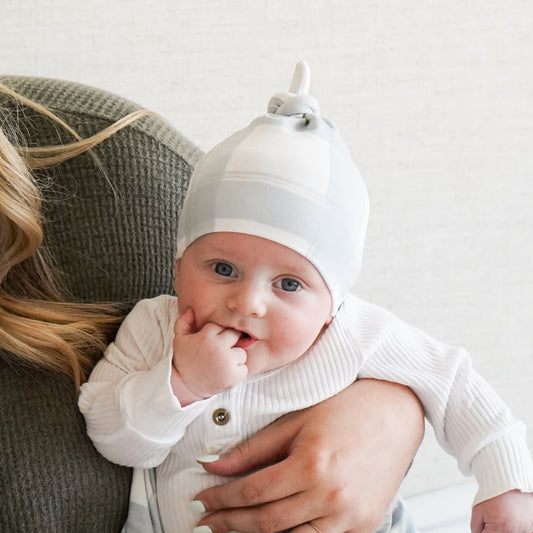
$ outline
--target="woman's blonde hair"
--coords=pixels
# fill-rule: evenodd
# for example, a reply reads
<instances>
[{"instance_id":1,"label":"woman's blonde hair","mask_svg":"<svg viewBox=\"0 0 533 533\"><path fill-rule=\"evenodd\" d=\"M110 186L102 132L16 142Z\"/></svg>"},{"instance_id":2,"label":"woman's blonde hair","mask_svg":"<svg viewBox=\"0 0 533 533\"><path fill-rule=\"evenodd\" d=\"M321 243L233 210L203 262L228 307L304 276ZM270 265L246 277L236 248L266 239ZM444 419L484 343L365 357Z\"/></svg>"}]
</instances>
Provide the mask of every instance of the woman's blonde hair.
<instances>
[{"instance_id":1,"label":"woman's blonde hair","mask_svg":"<svg viewBox=\"0 0 533 533\"><path fill-rule=\"evenodd\" d=\"M0 83L0 91L50 118L74 136L77 140L67 145L30 148L21 146L15 147L0 127L0 350L16 357L11 360L32 365L72 378L77 390L123 317L123 311L120 305L69 302L51 267L51 259L42 247L43 233L41 214L42 197L30 171L55 165L88 151L112 135L150 112L143 109L130 114L90 138L83 139L57 116L41 105L29 100ZM100 167L99 160L92 156Z\"/></svg>"}]
</instances>

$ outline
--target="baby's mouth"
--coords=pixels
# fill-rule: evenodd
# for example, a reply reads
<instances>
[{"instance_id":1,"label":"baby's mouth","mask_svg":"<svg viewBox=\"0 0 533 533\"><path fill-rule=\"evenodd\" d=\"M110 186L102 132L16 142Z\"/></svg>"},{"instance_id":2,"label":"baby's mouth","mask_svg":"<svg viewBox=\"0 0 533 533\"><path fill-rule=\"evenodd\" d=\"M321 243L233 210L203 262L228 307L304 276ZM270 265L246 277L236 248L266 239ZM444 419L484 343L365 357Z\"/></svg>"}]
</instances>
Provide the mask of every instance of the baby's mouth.
<instances>
[{"instance_id":1,"label":"baby's mouth","mask_svg":"<svg viewBox=\"0 0 533 533\"><path fill-rule=\"evenodd\" d=\"M250 347L258 340L251 336L247 333L242 331L240 336L237 342L234 346L239 348L246 349Z\"/></svg>"}]
</instances>

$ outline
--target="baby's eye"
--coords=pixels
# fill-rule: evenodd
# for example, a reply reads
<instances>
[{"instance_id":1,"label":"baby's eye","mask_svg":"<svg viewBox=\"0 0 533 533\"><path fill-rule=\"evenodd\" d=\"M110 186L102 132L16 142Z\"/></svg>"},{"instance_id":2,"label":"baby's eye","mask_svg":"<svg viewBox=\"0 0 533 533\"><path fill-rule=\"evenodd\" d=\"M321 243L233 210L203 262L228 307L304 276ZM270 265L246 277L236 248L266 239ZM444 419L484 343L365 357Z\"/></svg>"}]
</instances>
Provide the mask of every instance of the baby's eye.
<instances>
[{"instance_id":1,"label":"baby's eye","mask_svg":"<svg viewBox=\"0 0 533 533\"><path fill-rule=\"evenodd\" d=\"M213 270L218 274L218 275L226 277L230 277L234 276L234 269L230 264L222 262L217 262L212 265Z\"/></svg>"},{"instance_id":2,"label":"baby's eye","mask_svg":"<svg viewBox=\"0 0 533 533\"><path fill-rule=\"evenodd\" d=\"M301 288L301 284L297 281L293 279L289 278L284 278L276 282L275 286L287 292L293 292L297 291Z\"/></svg>"}]
</instances>

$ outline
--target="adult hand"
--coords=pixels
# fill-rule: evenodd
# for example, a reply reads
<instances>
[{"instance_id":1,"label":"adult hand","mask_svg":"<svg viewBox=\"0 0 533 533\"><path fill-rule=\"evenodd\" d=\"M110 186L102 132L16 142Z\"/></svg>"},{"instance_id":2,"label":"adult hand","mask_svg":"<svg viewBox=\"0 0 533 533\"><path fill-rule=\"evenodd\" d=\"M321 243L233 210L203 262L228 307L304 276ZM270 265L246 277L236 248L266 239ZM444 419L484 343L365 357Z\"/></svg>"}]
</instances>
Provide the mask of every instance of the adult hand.
<instances>
[{"instance_id":1,"label":"adult hand","mask_svg":"<svg viewBox=\"0 0 533 533\"><path fill-rule=\"evenodd\" d=\"M238 480L200 492L196 498L210 514L198 523L207 526L215 533L235 530L245 532L272 532L290 529L298 533L313 533L312 528L307 523L311 521L324 533L341 533L346 532L369 533L375 530L397 491L423 437L424 425L422 408L411 391L400 385L372 380L360 380L330 399L310 408L284 416L217 461L203 465L209 472L224 476L248 475Z\"/></svg>"}]
</instances>

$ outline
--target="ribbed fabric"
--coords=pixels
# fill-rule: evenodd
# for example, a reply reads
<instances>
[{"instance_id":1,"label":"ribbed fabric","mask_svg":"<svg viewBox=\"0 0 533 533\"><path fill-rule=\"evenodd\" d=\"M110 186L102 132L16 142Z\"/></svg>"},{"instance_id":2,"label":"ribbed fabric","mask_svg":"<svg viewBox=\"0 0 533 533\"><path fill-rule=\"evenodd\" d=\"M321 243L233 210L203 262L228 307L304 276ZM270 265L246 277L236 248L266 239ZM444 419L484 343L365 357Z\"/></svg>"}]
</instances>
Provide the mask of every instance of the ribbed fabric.
<instances>
[{"instance_id":1,"label":"ribbed fabric","mask_svg":"<svg viewBox=\"0 0 533 533\"><path fill-rule=\"evenodd\" d=\"M93 533L97 532L110 533L119 531L126 516L131 475L129 470L107 461L96 451L87 436L83 418L77 409L73 387L47 374L24 368L15 369L2 353L0 360L0 483L2 497L0 501L0 531L8 533Z\"/></svg>"},{"instance_id":2,"label":"ribbed fabric","mask_svg":"<svg viewBox=\"0 0 533 533\"><path fill-rule=\"evenodd\" d=\"M80 396L80 407L86 418L89 435L102 454L119 463L144 468L159 464L156 471L158 503L165 531L189 532L198 518L189 511L188 503L200 490L224 481L206 473L196 462L197 457L220 452L254 433L285 413L307 407L328 398L349 385L358 377L371 377L402 383L412 388L418 396L442 446L456 457L463 473L476 475L481 487L474 503L514 488L533 492L533 466L524 437L523 425L516 421L492 389L471 367L469 355L463 350L442 344L383 310L350 295L331 324L306 354L290 365L268 373L250 377L230 390L181 409L169 386L174 321L177 317L177 299L166 295L140 302L129 315L103 360L99 362ZM225 425L215 425L212 415L220 407L230 412L230 421Z\"/></svg>"},{"instance_id":3,"label":"ribbed fabric","mask_svg":"<svg viewBox=\"0 0 533 533\"><path fill-rule=\"evenodd\" d=\"M201 154L196 147L160 118L148 116L101 144L95 151L105 170L105 176L90 156L84 155L52 169L35 173L45 198L44 215L45 243L63 275L67 288L76 300L134 302L143 298L172 292L177 220L192 168ZM108 533L120 531L127 510L131 471L104 460L87 439L83 418L78 411L73 386L32 368L21 368L13 355L0 353L0 531L12 533ZM140 106L101 90L65 81L30 77L0 77L0 81L26 96L52 109L83 137L94 134ZM13 140L21 144L45 146L74 140L48 119L0 94L0 125Z\"/></svg>"}]
</instances>

